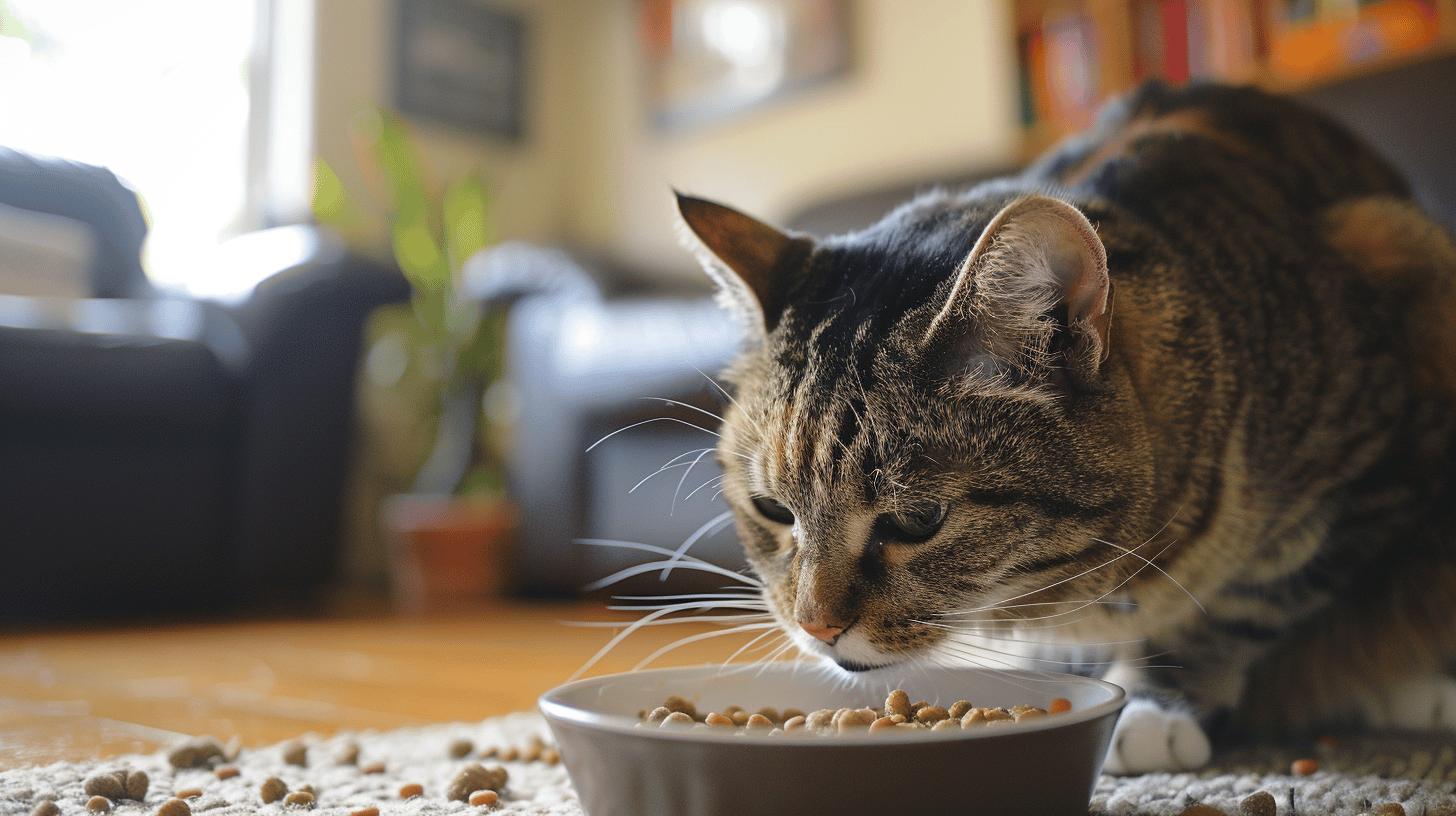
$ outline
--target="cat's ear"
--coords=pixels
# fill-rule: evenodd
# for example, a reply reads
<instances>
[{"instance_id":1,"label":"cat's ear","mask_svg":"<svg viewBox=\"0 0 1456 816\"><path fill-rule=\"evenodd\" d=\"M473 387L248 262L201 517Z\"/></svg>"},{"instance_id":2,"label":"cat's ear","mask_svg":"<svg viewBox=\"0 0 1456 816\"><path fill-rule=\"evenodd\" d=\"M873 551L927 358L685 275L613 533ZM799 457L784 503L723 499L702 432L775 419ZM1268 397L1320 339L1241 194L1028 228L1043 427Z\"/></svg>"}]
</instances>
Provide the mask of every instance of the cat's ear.
<instances>
[{"instance_id":1,"label":"cat's ear","mask_svg":"<svg viewBox=\"0 0 1456 816\"><path fill-rule=\"evenodd\" d=\"M1013 201L995 215L959 267L942 308L932 320L923 340L926 347L957 347L980 358L972 367L989 365L1001 372L1030 372L1049 367L1086 382L1096 373L1108 350L1111 316L1110 282L1105 249L1094 228L1082 212L1069 203L1045 195L1031 195Z\"/></svg>"},{"instance_id":2,"label":"cat's ear","mask_svg":"<svg viewBox=\"0 0 1456 816\"><path fill-rule=\"evenodd\" d=\"M774 328L783 312L787 290L798 264L802 264L813 244L807 236L787 233L724 205L675 192L680 220L680 236L685 246L696 255L705 272L718 285L721 298L729 308L742 318L751 332L760 337Z\"/></svg>"}]
</instances>

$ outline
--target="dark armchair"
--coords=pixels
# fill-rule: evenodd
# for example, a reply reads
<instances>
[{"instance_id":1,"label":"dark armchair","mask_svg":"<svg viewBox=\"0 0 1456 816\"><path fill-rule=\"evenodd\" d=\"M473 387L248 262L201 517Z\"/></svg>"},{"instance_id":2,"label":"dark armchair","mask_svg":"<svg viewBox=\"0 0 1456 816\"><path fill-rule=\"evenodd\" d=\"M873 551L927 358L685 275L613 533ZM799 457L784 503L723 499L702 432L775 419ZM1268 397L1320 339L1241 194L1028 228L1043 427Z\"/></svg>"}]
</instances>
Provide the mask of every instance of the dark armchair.
<instances>
[{"instance_id":1,"label":"dark armchair","mask_svg":"<svg viewBox=\"0 0 1456 816\"><path fill-rule=\"evenodd\" d=\"M220 610L273 597L306 598L334 572L343 481L353 416L353 385L364 318L378 305L407 298L408 288L396 270L352 256L327 234L303 226L266 231L236 242L227 265L251 264L254 285L225 301L167 295L148 286L138 261L145 227L134 195L103 169L0 151L0 205L70 220L90 233L89 289L78 298L0 295L0 554L14 576L0 599L0 623L187 610Z\"/></svg>"}]
</instances>

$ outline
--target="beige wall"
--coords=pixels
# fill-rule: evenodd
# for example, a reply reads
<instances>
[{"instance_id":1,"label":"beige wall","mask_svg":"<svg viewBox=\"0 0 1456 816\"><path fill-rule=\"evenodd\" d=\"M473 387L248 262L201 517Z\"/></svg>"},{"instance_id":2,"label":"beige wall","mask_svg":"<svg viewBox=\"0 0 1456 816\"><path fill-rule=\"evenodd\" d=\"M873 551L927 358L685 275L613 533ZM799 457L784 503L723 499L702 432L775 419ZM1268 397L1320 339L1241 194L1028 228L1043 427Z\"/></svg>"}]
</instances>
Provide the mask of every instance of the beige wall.
<instances>
[{"instance_id":1,"label":"beige wall","mask_svg":"<svg viewBox=\"0 0 1456 816\"><path fill-rule=\"evenodd\" d=\"M477 168L490 180L496 200L495 223L499 237L558 242L566 232L566 168L561 158L567 148L567 73L573 69L567 36L571 17L567 6L574 0L488 0L493 5L519 8L527 15L527 138L519 144L483 138L423 121L412 122L416 143L434 179L442 184ZM393 0L316 0L315 152L335 168L351 192L367 190L351 141L351 124L361 111L390 106ZM382 213L373 212L382 224Z\"/></svg>"},{"instance_id":2,"label":"beige wall","mask_svg":"<svg viewBox=\"0 0 1456 816\"><path fill-rule=\"evenodd\" d=\"M819 197L901 179L953 173L1010 156L1015 148L1015 71L1007 0L854 0L855 64L850 77L721 122L669 134L651 128L642 89L636 0L514 0L530 16L529 141L520 148L492 143L421 123L417 128L429 160L444 179L478 166L495 185L499 236L568 243L657 274L692 274L689 260L673 240L670 186L723 200L773 221ZM348 140L348 120L360 109L387 103L391 4L388 0L318 0L317 149L353 187L361 183Z\"/></svg>"},{"instance_id":3,"label":"beige wall","mask_svg":"<svg viewBox=\"0 0 1456 816\"><path fill-rule=\"evenodd\" d=\"M1014 155L1017 137L1015 68L1009 4L1000 0L859 0L855 1L856 64L850 77L729 120L681 133L658 133L648 126L636 48L632 0L586 0L591 17L583 43L592 63L588 80L576 93L579 103L590 108L590 126L574 133L573 151L586 157L571 179L570 235L644 269L680 269L688 260L677 248L671 226L670 186L733 204L768 220L779 219L819 197L906 178L967 169Z\"/></svg>"}]
</instances>

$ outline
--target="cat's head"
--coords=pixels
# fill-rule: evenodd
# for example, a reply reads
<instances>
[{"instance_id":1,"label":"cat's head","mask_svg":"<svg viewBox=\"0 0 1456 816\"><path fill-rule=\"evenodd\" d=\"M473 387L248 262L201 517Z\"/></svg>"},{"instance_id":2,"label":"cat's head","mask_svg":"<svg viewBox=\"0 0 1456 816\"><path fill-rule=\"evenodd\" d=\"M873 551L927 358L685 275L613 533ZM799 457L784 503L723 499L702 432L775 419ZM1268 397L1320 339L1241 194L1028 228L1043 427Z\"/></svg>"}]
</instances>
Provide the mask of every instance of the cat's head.
<instances>
[{"instance_id":1,"label":"cat's head","mask_svg":"<svg viewBox=\"0 0 1456 816\"><path fill-rule=\"evenodd\" d=\"M1106 253L1095 229L1079 209L1054 197L988 190L962 199L933 194L908 204L862 232L822 239L784 232L719 204L679 195L682 234L747 330L746 349L726 374L733 392L718 451L741 538L775 616L801 647L853 671L887 665L953 646L941 624L1011 618L1055 620L1100 611L1076 602L1110 592L1138 561L1109 565L1131 531L1143 529L1152 479L1145 447L1106 362L1112 313Z\"/></svg>"}]
</instances>

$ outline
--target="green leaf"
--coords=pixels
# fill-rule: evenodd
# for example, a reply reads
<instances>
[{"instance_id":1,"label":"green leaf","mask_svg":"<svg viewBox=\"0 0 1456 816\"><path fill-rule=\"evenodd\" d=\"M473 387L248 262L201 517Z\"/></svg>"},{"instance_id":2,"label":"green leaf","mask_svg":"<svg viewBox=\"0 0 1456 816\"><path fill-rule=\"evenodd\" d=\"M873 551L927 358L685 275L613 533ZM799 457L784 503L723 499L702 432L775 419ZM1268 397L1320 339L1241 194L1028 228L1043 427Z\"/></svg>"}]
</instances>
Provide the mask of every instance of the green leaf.
<instances>
[{"instance_id":1,"label":"green leaf","mask_svg":"<svg viewBox=\"0 0 1456 816\"><path fill-rule=\"evenodd\" d=\"M322 159L317 159L314 163L312 198L311 207L315 218L319 223L342 229L350 229L360 222L360 214L353 204L340 178L330 165Z\"/></svg>"},{"instance_id":2,"label":"green leaf","mask_svg":"<svg viewBox=\"0 0 1456 816\"><path fill-rule=\"evenodd\" d=\"M443 203L443 213L447 252L452 270L459 271L470 257L485 247L489 242L487 214L488 201L484 184L476 174L472 173L450 185L446 190Z\"/></svg>"}]
</instances>

